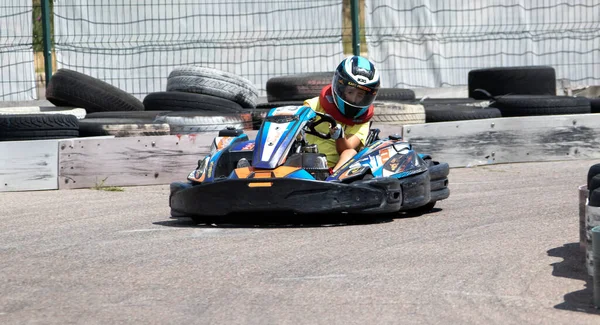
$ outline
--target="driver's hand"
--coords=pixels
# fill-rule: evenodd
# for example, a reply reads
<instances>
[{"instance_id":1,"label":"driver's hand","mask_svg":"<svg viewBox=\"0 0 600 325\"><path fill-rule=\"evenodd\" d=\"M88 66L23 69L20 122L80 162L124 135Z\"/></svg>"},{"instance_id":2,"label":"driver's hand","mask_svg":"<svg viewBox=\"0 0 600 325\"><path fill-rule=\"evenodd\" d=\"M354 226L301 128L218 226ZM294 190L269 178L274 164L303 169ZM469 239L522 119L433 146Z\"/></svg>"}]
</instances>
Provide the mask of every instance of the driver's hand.
<instances>
[{"instance_id":1,"label":"driver's hand","mask_svg":"<svg viewBox=\"0 0 600 325\"><path fill-rule=\"evenodd\" d=\"M342 126L338 123L335 127L331 128L330 128L329 132L332 139L336 140L340 138L344 137L344 131Z\"/></svg>"}]
</instances>

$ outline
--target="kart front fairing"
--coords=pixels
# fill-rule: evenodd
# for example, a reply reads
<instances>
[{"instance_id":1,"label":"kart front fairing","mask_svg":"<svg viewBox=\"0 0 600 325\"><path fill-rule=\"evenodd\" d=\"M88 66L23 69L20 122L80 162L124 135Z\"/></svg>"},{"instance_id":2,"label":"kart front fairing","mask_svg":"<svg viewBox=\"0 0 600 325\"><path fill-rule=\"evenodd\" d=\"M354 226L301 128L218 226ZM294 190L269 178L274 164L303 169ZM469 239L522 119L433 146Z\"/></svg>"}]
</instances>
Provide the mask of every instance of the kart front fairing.
<instances>
[{"instance_id":1,"label":"kart front fairing","mask_svg":"<svg viewBox=\"0 0 600 325\"><path fill-rule=\"evenodd\" d=\"M249 140L246 134L232 136L228 135L216 137L212 143L209 155L199 162L198 167L188 175L188 180L197 183L207 183L226 178L239 178L235 170L240 159L245 158L251 165L252 169L258 169L273 170L283 164L306 123L315 117L316 113L308 107L302 106L286 106L272 109L269 113L257 134L255 140ZM301 172L282 177L315 179Z\"/></svg>"}]
</instances>

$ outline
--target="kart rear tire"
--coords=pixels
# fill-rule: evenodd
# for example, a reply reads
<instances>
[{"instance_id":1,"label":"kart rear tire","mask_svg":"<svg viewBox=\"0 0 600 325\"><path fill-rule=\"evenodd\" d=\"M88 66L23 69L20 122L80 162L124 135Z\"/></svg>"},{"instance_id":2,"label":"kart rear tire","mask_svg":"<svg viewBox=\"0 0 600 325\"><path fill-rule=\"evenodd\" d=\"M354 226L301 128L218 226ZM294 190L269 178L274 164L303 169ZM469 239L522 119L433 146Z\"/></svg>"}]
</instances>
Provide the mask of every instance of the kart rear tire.
<instances>
[{"instance_id":1,"label":"kart rear tire","mask_svg":"<svg viewBox=\"0 0 600 325\"><path fill-rule=\"evenodd\" d=\"M170 213L172 218L176 219L183 218L188 218L195 224L208 224L215 223L217 218L213 218L205 216L194 216L179 212L173 210L172 209Z\"/></svg>"},{"instance_id":2,"label":"kart rear tire","mask_svg":"<svg viewBox=\"0 0 600 325\"><path fill-rule=\"evenodd\" d=\"M598 187L593 184L592 185L592 180L596 175L600 174L600 163L597 163L593 165L588 169L587 182L588 189L591 193L596 187Z\"/></svg>"},{"instance_id":3,"label":"kart rear tire","mask_svg":"<svg viewBox=\"0 0 600 325\"><path fill-rule=\"evenodd\" d=\"M173 210L172 209L170 213L172 218L175 218L188 217L188 215Z\"/></svg>"},{"instance_id":4,"label":"kart rear tire","mask_svg":"<svg viewBox=\"0 0 600 325\"><path fill-rule=\"evenodd\" d=\"M422 214L430 212L433 210L437 202L438 201L432 201L434 202L430 202L420 207L415 208L408 211L409 212L420 214Z\"/></svg>"}]
</instances>

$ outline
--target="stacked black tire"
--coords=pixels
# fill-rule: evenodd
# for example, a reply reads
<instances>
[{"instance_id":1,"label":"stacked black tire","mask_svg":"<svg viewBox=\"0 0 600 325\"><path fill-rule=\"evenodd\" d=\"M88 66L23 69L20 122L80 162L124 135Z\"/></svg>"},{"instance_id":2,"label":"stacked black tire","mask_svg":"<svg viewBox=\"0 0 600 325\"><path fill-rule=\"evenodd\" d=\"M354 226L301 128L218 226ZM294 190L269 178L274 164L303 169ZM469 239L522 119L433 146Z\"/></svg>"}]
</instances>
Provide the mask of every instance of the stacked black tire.
<instances>
[{"instance_id":1,"label":"stacked black tire","mask_svg":"<svg viewBox=\"0 0 600 325\"><path fill-rule=\"evenodd\" d=\"M59 69L51 78L46 91L46 99L57 106L82 108L86 110L86 117L78 121L78 136L82 137L98 135L122 134L127 131L127 135L139 134L135 131L144 130L140 122L133 126L131 119L122 116L126 111L130 116L145 110L139 99L108 82L77 71L66 69ZM105 117L99 119L93 115L98 114ZM111 127L114 132L108 131Z\"/></svg>"},{"instance_id":2,"label":"stacked black tire","mask_svg":"<svg viewBox=\"0 0 600 325\"><path fill-rule=\"evenodd\" d=\"M146 95L143 101L106 81L70 69L60 69L53 74L46 91L46 99L58 107L74 107L86 109L86 117L79 120L74 115L56 114L40 114L0 115L0 140L12 141L19 140L58 139L65 138L106 135L123 136L134 136L161 135L179 133L193 133L217 131L226 127L251 128L251 113L245 109L255 107L258 94L256 87L248 80L237 75L216 69L196 66L182 66L172 70L167 79L167 91L155 92Z\"/></svg>"},{"instance_id":3,"label":"stacked black tire","mask_svg":"<svg viewBox=\"0 0 600 325\"><path fill-rule=\"evenodd\" d=\"M469 98L448 100L439 99L429 104L424 102L428 122L435 122L502 117L512 117L571 114L583 114L592 112L592 104L589 98L566 96L558 96L556 92L556 77L555 68L548 66L517 66L515 67L499 67L471 70L468 75L468 94Z\"/></svg>"},{"instance_id":4,"label":"stacked black tire","mask_svg":"<svg viewBox=\"0 0 600 325\"><path fill-rule=\"evenodd\" d=\"M167 79L166 92L154 92L147 95L143 101L145 109L149 111L170 111L157 116L156 121L168 123L171 129L171 134L183 134L209 132L217 131L228 126L245 129L252 129L252 111L256 106L258 91L254 84L249 80L238 75L217 69L197 66L182 66L172 70Z\"/></svg>"},{"instance_id":5,"label":"stacked black tire","mask_svg":"<svg viewBox=\"0 0 600 325\"><path fill-rule=\"evenodd\" d=\"M58 107L71 107L84 108L86 113L106 111L139 111L144 109L142 103L135 97L105 82L87 75L67 69L59 69L51 78L46 90L46 99ZM81 136L82 122L72 115L54 114L24 114L20 115L6 115L0 116L0 140L9 141L72 138Z\"/></svg>"}]
</instances>

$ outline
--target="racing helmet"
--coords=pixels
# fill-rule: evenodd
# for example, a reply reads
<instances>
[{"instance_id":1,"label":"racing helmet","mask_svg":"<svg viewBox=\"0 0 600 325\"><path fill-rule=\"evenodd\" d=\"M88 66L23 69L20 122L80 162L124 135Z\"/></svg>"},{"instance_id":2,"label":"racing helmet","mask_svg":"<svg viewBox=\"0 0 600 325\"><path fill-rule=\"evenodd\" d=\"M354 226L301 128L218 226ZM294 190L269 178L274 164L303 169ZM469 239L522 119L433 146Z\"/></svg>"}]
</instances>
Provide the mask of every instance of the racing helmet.
<instances>
[{"instance_id":1,"label":"racing helmet","mask_svg":"<svg viewBox=\"0 0 600 325\"><path fill-rule=\"evenodd\" d=\"M332 82L332 91L334 101L338 109L343 116L350 119L357 119L368 111L369 107L374 101L380 86L380 77L378 72L371 61L361 56L352 56L343 60L338 66L335 71Z\"/></svg>"}]
</instances>

